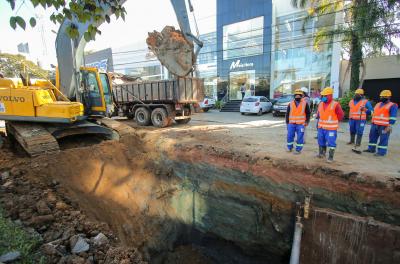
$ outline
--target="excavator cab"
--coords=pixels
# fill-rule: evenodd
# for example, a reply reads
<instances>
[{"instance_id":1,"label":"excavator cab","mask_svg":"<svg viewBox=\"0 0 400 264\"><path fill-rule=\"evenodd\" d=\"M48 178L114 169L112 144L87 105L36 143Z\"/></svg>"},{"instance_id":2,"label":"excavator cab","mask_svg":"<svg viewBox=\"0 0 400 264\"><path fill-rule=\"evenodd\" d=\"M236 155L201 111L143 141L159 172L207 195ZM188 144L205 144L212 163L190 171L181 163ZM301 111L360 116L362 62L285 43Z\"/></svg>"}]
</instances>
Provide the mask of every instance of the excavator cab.
<instances>
[{"instance_id":1,"label":"excavator cab","mask_svg":"<svg viewBox=\"0 0 400 264\"><path fill-rule=\"evenodd\" d=\"M80 84L79 93L80 97L79 100L83 103L84 107L84 111L86 116L109 116L112 114L113 108L112 92L111 89L110 81L106 73L101 73L95 68L85 67L81 67L80 72Z\"/></svg>"}]
</instances>

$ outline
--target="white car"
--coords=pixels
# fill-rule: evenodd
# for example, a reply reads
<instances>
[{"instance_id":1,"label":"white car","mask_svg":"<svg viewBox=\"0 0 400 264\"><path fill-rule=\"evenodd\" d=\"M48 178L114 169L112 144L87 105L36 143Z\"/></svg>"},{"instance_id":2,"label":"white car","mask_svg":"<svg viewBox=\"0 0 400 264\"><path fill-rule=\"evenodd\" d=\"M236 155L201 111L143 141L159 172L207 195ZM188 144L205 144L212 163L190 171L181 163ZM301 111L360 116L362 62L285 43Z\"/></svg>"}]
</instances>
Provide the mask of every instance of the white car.
<instances>
[{"instance_id":1,"label":"white car","mask_svg":"<svg viewBox=\"0 0 400 264\"><path fill-rule=\"evenodd\" d=\"M208 110L215 107L215 99L211 98L207 96L205 96L204 100L199 104L202 109L204 112L208 112Z\"/></svg>"},{"instance_id":2,"label":"white car","mask_svg":"<svg viewBox=\"0 0 400 264\"><path fill-rule=\"evenodd\" d=\"M249 97L245 97L242 102L240 107L240 111L243 116L246 113L255 113L259 115L261 115L266 112L270 112L272 109L272 104L269 100L269 99L263 96L251 96Z\"/></svg>"}]
</instances>

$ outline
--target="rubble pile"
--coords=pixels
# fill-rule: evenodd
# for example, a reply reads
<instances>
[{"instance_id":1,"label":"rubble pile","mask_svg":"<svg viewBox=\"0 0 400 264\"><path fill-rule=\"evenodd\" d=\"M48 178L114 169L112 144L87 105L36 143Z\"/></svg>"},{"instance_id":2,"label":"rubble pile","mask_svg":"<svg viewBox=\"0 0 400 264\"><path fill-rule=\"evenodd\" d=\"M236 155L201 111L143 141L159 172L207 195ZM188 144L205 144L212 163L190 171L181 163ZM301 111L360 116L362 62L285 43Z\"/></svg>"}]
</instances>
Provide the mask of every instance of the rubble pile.
<instances>
[{"instance_id":1,"label":"rubble pile","mask_svg":"<svg viewBox=\"0 0 400 264\"><path fill-rule=\"evenodd\" d=\"M31 235L41 241L40 253L46 257L46 263L69 263L73 264L84 263L145 263L139 251L132 247L126 248L119 246L118 239L112 232L107 224L89 219L79 208L77 201L73 201L64 195L65 191L58 181L47 179L27 179L27 169L13 168L0 171L0 202L3 208L3 213L6 218L10 218L14 223L21 226Z\"/></svg>"}]
</instances>

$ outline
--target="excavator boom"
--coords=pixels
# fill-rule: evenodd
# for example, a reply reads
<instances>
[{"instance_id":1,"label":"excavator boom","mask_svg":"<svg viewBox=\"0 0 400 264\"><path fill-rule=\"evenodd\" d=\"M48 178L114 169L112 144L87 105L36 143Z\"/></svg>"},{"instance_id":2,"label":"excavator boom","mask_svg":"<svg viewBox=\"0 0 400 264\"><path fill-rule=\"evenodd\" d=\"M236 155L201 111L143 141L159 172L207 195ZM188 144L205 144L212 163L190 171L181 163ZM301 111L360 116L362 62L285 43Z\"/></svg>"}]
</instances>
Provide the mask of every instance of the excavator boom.
<instances>
[{"instance_id":1,"label":"excavator boom","mask_svg":"<svg viewBox=\"0 0 400 264\"><path fill-rule=\"evenodd\" d=\"M93 22L81 23L74 16L71 20L67 19L63 21L58 32L56 40L56 49L58 64L60 86L60 90L70 99L79 101L78 88L80 84L79 79L80 67L84 65L84 49L87 42L84 38L84 34ZM195 62L197 55L203 43L192 34L185 0L170 0L175 12L181 31L173 30L175 38L165 39L162 45L158 42L154 42L154 45L149 46L171 73L178 76L185 76L191 71L192 67ZM76 39L71 39L66 32L66 28L72 24L77 28L79 35ZM108 15L112 15L112 10L106 6L102 6L104 10ZM178 42L179 49L170 49ZM120 5L124 4L127 0L120 0ZM187 58L182 63L182 57ZM194 49L193 41L197 45Z\"/></svg>"}]
</instances>

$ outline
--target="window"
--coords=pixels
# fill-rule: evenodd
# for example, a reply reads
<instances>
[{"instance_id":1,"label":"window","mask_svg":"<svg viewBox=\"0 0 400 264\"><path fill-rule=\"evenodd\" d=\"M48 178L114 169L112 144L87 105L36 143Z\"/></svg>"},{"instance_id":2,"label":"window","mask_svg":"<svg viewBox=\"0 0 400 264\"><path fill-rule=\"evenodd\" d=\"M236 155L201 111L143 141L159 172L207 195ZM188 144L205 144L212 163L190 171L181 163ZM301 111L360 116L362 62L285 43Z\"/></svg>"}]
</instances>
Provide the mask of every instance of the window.
<instances>
[{"instance_id":1,"label":"window","mask_svg":"<svg viewBox=\"0 0 400 264\"><path fill-rule=\"evenodd\" d=\"M263 53L263 33L264 17L262 16L248 20L224 26L223 29L223 60L241 57L251 56L258 55Z\"/></svg>"},{"instance_id":2,"label":"window","mask_svg":"<svg viewBox=\"0 0 400 264\"><path fill-rule=\"evenodd\" d=\"M252 97L246 97L248 98L244 98L243 101L244 102L257 102L258 100L258 98Z\"/></svg>"}]
</instances>

